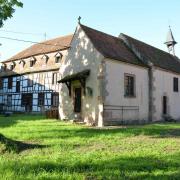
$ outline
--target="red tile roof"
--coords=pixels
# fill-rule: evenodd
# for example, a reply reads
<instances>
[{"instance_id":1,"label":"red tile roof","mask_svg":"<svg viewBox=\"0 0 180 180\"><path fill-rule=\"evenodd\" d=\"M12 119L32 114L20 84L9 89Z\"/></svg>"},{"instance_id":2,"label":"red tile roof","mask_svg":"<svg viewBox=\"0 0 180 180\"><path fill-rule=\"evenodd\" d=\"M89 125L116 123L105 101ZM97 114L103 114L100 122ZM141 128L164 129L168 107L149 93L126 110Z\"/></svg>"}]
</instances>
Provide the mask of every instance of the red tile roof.
<instances>
[{"instance_id":1,"label":"red tile roof","mask_svg":"<svg viewBox=\"0 0 180 180\"><path fill-rule=\"evenodd\" d=\"M178 73L180 73L180 59L177 59L179 58L168 53L150 45L138 40L124 34L121 34L122 37L125 38L128 43L131 47L133 47L141 54L142 58L153 63L154 65L160 68L164 69Z\"/></svg>"},{"instance_id":2,"label":"red tile roof","mask_svg":"<svg viewBox=\"0 0 180 180\"><path fill-rule=\"evenodd\" d=\"M2 62L7 62L17 60L26 58L37 55L44 54L52 52L57 52L55 51L63 50L69 48L73 35L70 35L66 36L60 37L53 39L49 40L39 43L35 44L28 48L24 50L7 60L6 60Z\"/></svg>"},{"instance_id":3,"label":"red tile roof","mask_svg":"<svg viewBox=\"0 0 180 180\"><path fill-rule=\"evenodd\" d=\"M113 59L126 62L129 63L138 65L145 66L145 64L139 60L136 56L125 44L122 39L113 36L96 30L89 27L85 26L81 24L81 27L89 38L93 44L94 46L104 57Z\"/></svg>"}]
</instances>

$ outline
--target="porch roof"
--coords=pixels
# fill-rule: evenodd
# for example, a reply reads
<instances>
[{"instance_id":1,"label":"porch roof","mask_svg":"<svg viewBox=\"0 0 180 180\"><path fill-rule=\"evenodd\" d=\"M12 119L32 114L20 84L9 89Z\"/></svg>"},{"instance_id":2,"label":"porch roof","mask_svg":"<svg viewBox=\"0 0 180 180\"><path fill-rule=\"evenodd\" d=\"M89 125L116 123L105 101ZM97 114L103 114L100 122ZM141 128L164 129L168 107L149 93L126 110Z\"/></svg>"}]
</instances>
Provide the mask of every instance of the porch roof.
<instances>
[{"instance_id":1,"label":"porch roof","mask_svg":"<svg viewBox=\"0 0 180 180\"><path fill-rule=\"evenodd\" d=\"M74 74L65 76L65 77L58 81L58 83L63 83L70 82L76 80L80 80L86 78L90 75L90 69L86 69L82 71Z\"/></svg>"}]
</instances>

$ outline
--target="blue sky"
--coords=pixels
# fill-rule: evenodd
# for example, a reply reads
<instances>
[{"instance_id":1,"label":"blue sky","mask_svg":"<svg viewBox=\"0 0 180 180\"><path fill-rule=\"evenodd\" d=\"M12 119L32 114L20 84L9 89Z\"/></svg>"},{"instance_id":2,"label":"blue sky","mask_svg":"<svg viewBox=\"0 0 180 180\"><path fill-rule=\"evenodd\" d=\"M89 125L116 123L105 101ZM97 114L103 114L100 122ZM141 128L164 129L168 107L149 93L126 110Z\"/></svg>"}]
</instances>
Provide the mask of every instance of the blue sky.
<instances>
[{"instance_id":1,"label":"blue sky","mask_svg":"<svg viewBox=\"0 0 180 180\"><path fill-rule=\"evenodd\" d=\"M77 25L77 19L79 15L82 17L81 23L91 27L113 35L118 36L121 32L143 41L166 51L167 50L164 44L168 30L168 26L170 23L176 41L179 42L176 46L176 53L180 58L180 23L179 19L180 15L180 0L111 0L51 0L21 0L24 4L24 8L18 8L12 18L5 22L4 27L0 29L0 36L4 36L9 37L34 41L38 42L44 40L44 33L47 32L47 39L73 33ZM0 42L3 46L0 46L0 61L8 58L33 44L30 43L26 43L2 39L0 37ZM16 31L21 32L34 33L34 35L24 34L14 34L5 32L1 30Z\"/></svg>"}]
</instances>

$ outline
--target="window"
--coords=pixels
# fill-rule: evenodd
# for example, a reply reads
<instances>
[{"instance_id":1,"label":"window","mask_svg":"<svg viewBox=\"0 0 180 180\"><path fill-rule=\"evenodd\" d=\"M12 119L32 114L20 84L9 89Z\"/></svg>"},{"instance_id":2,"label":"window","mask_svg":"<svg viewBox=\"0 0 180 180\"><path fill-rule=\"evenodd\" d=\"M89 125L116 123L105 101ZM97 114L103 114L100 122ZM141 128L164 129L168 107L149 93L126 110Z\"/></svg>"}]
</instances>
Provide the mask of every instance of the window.
<instances>
[{"instance_id":1,"label":"window","mask_svg":"<svg viewBox=\"0 0 180 180\"><path fill-rule=\"evenodd\" d=\"M9 77L8 80L8 89L12 89L13 78L11 77Z\"/></svg>"},{"instance_id":2,"label":"window","mask_svg":"<svg viewBox=\"0 0 180 180\"><path fill-rule=\"evenodd\" d=\"M12 95L8 95L7 98L7 106L10 106L8 107L12 106Z\"/></svg>"},{"instance_id":3,"label":"window","mask_svg":"<svg viewBox=\"0 0 180 180\"><path fill-rule=\"evenodd\" d=\"M16 84L16 92L20 92L20 81L17 81Z\"/></svg>"},{"instance_id":4,"label":"window","mask_svg":"<svg viewBox=\"0 0 180 180\"><path fill-rule=\"evenodd\" d=\"M0 89L3 89L3 80L4 79L0 78Z\"/></svg>"},{"instance_id":5,"label":"window","mask_svg":"<svg viewBox=\"0 0 180 180\"><path fill-rule=\"evenodd\" d=\"M38 106L44 106L44 93L39 93L38 96Z\"/></svg>"},{"instance_id":6,"label":"window","mask_svg":"<svg viewBox=\"0 0 180 180\"><path fill-rule=\"evenodd\" d=\"M25 61L24 60L20 60L19 62L21 70L23 69L25 65Z\"/></svg>"},{"instance_id":7,"label":"window","mask_svg":"<svg viewBox=\"0 0 180 180\"><path fill-rule=\"evenodd\" d=\"M31 57L29 63L30 63L29 66L32 67L34 66L36 62L36 58L35 57Z\"/></svg>"},{"instance_id":8,"label":"window","mask_svg":"<svg viewBox=\"0 0 180 180\"><path fill-rule=\"evenodd\" d=\"M5 64L3 64L2 69L4 71L8 70L7 69L7 65Z\"/></svg>"},{"instance_id":9,"label":"window","mask_svg":"<svg viewBox=\"0 0 180 180\"><path fill-rule=\"evenodd\" d=\"M33 77L34 76L29 76L27 81L27 85L30 87L33 86L33 79L32 81Z\"/></svg>"},{"instance_id":10,"label":"window","mask_svg":"<svg viewBox=\"0 0 180 180\"><path fill-rule=\"evenodd\" d=\"M55 56L55 63L60 63L63 56L61 53L57 53Z\"/></svg>"},{"instance_id":11,"label":"window","mask_svg":"<svg viewBox=\"0 0 180 180\"><path fill-rule=\"evenodd\" d=\"M35 64L35 60L30 60L30 67L33 67Z\"/></svg>"},{"instance_id":12,"label":"window","mask_svg":"<svg viewBox=\"0 0 180 180\"><path fill-rule=\"evenodd\" d=\"M49 57L47 55L43 55L42 59L44 62L44 64L47 64Z\"/></svg>"},{"instance_id":13,"label":"window","mask_svg":"<svg viewBox=\"0 0 180 180\"><path fill-rule=\"evenodd\" d=\"M60 63L61 58L62 57L59 56L55 57L55 63Z\"/></svg>"},{"instance_id":14,"label":"window","mask_svg":"<svg viewBox=\"0 0 180 180\"><path fill-rule=\"evenodd\" d=\"M57 84L57 79L58 81L57 77L58 79L58 73L56 72L57 73L53 73L52 76L52 84Z\"/></svg>"},{"instance_id":15,"label":"window","mask_svg":"<svg viewBox=\"0 0 180 180\"><path fill-rule=\"evenodd\" d=\"M134 97L135 95L135 77L136 76L132 75L125 74L125 80L124 78L125 86L125 96L130 97Z\"/></svg>"},{"instance_id":16,"label":"window","mask_svg":"<svg viewBox=\"0 0 180 180\"><path fill-rule=\"evenodd\" d=\"M179 90L178 85L178 78L174 77L173 82L173 88L174 92L178 92L178 88Z\"/></svg>"},{"instance_id":17,"label":"window","mask_svg":"<svg viewBox=\"0 0 180 180\"><path fill-rule=\"evenodd\" d=\"M51 101L51 105L55 107L58 107L59 105L59 94L57 93L52 93Z\"/></svg>"},{"instance_id":18,"label":"window","mask_svg":"<svg viewBox=\"0 0 180 180\"><path fill-rule=\"evenodd\" d=\"M33 86L33 80L29 79L28 80L28 85L29 87Z\"/></svg>"},{"instance_id":19,"label":"window","mask_svg":"<svg viewBox=\"0 0 180 180\"><path fill-rule=\"evenodd\" d=\"M9 69L12 70L16 67L15 66L12 62L12 64L10 64Z\"/></svg>"},{"instance_id":20,"label":"window","mask_svg":"<svg viewBox=\"0 0 180 180\"><path fill-rule=\"evenodd\" d=\"M45 74L41 73L40 75L39 73L39 82L42 86L44 84L45 78Z\"/></svg>"}]
</instances>

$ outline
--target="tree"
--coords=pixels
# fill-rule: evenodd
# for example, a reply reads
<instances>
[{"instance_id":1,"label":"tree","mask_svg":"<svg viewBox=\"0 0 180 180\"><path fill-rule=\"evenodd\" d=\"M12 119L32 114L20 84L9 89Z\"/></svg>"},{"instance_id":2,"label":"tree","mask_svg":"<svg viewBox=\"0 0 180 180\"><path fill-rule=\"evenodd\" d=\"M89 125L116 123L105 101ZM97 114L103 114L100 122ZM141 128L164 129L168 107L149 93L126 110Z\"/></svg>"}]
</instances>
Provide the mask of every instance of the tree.
<instances>
[{"instance_id":1,"label":"tree","mask_svg":"<svg viewBox=\"0 0 180 180\"><path fill-rule=\"evenodd\" d=\"M23 3L18 0L0 0L0 27L2 27L5 20L7 20L7 19L12 17L12 16L15 11L15 7L23 7Z\"/></svg>"},{"instance_id":2,"label":"tree","mask_svg":"<svg viewBox=\"0 0 180 180\"><path fill-rule=\"evenodd\" d=\"M0 0L0 27L4 26L3 25L3 22L9 18L13 17L12 16L15 11L14 7L16 6L19 7L23 7L23 3L17 0ZM5 140L3 135L0 132L0 143Z\"/></svg>"}]
</instances>

